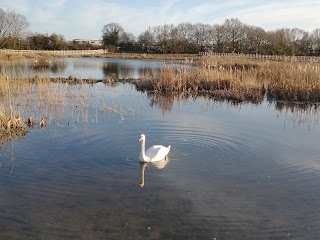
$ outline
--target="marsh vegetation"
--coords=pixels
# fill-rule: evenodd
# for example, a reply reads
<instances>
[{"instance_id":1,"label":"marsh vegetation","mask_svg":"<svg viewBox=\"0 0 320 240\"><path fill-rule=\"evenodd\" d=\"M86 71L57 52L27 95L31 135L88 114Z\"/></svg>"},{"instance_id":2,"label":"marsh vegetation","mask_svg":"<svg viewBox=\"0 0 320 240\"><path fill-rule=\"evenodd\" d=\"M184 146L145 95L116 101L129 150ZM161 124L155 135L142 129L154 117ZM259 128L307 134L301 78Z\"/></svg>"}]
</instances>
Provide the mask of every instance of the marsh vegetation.
<instances>
[{"instance_id":1,"label":"marsh vegetation","mask_svg":"<svg viewBox=\"0 0 320 240\"><path fill-rule=\"evenodd\" d=\"M203 57L201 61L197 62L197 68L190 66L189 61L178 69L169 65L164 65L158 75L150 75L149 79L134 81L138 90L158 92L171 92L180 94L195 95L208 95L214 98L240 101L261 102L265 96L269 100L279 101L302 102L306 102L315 103L320 101L320 63L304 62L264 61L253 60L242 58L227 58L226 57Z\"/></svg>"},{"instance_id":2,"label":"marsh vegetation","mask_svg":"<svg viewBox=\"0 0 320 240\"><path fill-rule=\"evenodd\" d=\"M286 238L289 233L297 239L312 239L319 235L319 229L311 227L318 223L319 202L313 200L319 198L319 147L319 106L311 102L295 102L267 100L270 73L259 82L255 79L265 66L274 67L272 62L236 62L225 59L203 58L200 62L188 60L179 65L161 61L142 61L88 58L60 60L58 64L53 60L51 66L43 65L41 60L37 68L18 65L19 69L29 70L31 74L18 77L0 77L0 86L2 134L10 133L0 140L0 180L2 184L0 206L0 239L22 239L49 238L68 239L72 237L89 239L120 238L148 239L174 236L180 239L211 239ZM232 98L214 97L209 84L205 90L200 90L200 76L203 82L216 78L217 73L225 92L247 84L257 87L259 92L264 88L264 99L250 103ZM172 145L168 162L162 166L140 165L138 136L142 133L148 134L148 145L167 143ZM117 82L117 80L137 78L136 83L146 84L145 93L136 90L134 85ZM304 71L301 67L307 66L306 73L316 64L291 63L295 72ZM14 71L16 65L10 66L3 72L8 74ZM70 68L77 77L65 77ZM287 204L294 198L294 207ZM62 77L51 77L58 72ZM25 136L15 141L3 142Z\"/></svg>"},{"instance_id":3,"label":"marsh vegetation","mask_svg":"<svg viewBox=\"0 0 320 240\"><path fill-rule=\"evenodd\" d=\"M0 112L0 134L2 141L10 139L14 139L25 135L28 127L33 127L37 126L41 128L45 127L46 123L50 121L54 114L63 112L65 108L71 104L80 108L86 105L86 94L83 92L81 87L73 87L74 85L60 81L53 82L51 79L38 77L26 79L21 78L13 79L1 76L0 79L0 97L1 101ZM25 114L29 114L31 115L22 117L20 113L20 109L24 109ZM76 81L72 79L69 82Z\"/></svg>"},{"instance_id":4,"label":"marsh vegetation","mask_svg":"<svg viewBox=\"0 0 320 240\"><path fill-rule=\"evenodd\" d=\"M147 65L141 69L135 70L125 64L120 73L116 62L102 63L104 76L101 80L91 77L85 79L78 77L57 77L53 78L37 76L24 78L19 70L17 74L22 76L13 78L4 74L18 75L10 73L15 69L10 67L1 69L3 74L0 78L1 118L1 138L11 138L24 135L31 119L40 126L40 121L46 118L50 123L50 117L54 111L64 111L65 105L80 106L86 107L87 103L87 95L84 85L100 82L107 84L113 84L118 81L129 81L135 85L137 90L152 93L156 96L160 94L171 95L170 99L174 100L174 95L186 99L190 96L203 96L222 101L226 100L234 103L247 102L260 103L265 99L269 101L307 104L311 106L320 102L320 64L316 62L272 61L242 58L235 58L216 56L202 56L198 58L189 58L185 55L172 56L171 63L158 64L158 69ZM51 71L58 73L69 67L63 62L59 60L55 63L44 59L38 59L30 66L36 74ZM84 63L75 63L76 68L96 67L97 61ZM20 106L26 106L31 109L30 114L23 119L19 111ZM108 106L104 103L100 108L120 112L116 106ZM138 79L133 79L132 74L138 72ZM145 55L132 55L144 58ZM151 104L163 101L158 99ZM163 55L158 55L158 59L162 59ZM157 54L150 57L157 58Z\"/></svg>"}]
</instances>

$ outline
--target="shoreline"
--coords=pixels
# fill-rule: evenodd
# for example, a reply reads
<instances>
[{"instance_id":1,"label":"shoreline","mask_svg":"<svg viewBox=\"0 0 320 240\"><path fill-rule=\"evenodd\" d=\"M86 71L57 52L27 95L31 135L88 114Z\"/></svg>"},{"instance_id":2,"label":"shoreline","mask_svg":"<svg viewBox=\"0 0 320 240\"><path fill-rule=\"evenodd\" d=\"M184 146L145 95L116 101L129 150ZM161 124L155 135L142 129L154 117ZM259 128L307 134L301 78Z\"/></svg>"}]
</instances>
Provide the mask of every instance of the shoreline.
<instances>
[{"instance_id":1,"label":"shoreline","mask_svg":"<svg viewBox=\"0 0 320 240\"><path fill-rule=\"evenodd\" d=\"M235 58L226 56L206 56L191 54L150 54L116 53L109 53L101 55L69 56L41 55L40 58L57 57L64 58L73 57L88 58L86 57L150 60L162 60L171 61L177 63L184 63L181 67L175 68L169 65L164 65L158 75L145 76L144 79L115 79L109 75L100 81L111 83L119 81L124 81L133 83L139 91L180 94L193 95L206 95L213 98L229 100L237 102L260 102L265 98L271 101L280 101L310 103L320 103L320 64L316 62L294 62L250 59L243 57L239 57ZM8 57L17 59L22 58L36 58L33 51L20 51ZM77 78L71 76L69 80L59 78L67 83L70 79L73 84L79 82ZM99 79L89 79L83 81L93 83L99 81ZM190 64L197 67L189 68ZM45 51L53 53L56 51ZM95 53L95 49L90 52Z\"/></svg>"}]
</instances>

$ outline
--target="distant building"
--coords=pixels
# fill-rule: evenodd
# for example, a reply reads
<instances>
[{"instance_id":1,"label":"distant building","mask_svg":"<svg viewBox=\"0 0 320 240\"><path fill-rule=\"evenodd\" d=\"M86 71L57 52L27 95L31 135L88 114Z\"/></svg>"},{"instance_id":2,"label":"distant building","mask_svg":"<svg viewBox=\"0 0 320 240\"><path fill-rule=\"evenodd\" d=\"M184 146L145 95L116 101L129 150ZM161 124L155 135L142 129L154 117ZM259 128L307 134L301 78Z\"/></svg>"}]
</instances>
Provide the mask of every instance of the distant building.
<instances>
[{"instance_id":1,"label":"distant building","mask_svg":"<svg viewBox=\"0 0 320 240\"><path fill-rule=\"evenodd\" d=\"M103 45L103 41L101 40L92 40L78 39L74 39L73 42L73 44L88 44L96 46L101 46Z\"/></svg>"}]
</instances>

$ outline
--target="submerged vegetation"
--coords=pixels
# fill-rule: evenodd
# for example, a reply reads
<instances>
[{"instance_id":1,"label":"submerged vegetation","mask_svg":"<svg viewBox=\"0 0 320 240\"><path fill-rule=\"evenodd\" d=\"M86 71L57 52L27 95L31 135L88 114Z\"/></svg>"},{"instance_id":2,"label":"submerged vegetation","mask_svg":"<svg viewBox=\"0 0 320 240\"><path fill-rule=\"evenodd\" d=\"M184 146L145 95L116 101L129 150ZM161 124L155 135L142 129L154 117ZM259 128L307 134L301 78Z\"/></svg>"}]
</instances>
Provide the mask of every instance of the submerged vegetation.
<instances>
[{"instance_id":1,"label":"submerged vegetation","mask_svg":"<svg viewBox=\"0 0 320 240\"><path fill-rule=\"evenodd\" d=\"M168 93L168 92L191 95L208 95L217 99L223 99L237 101L261 102L265 96L268 100L298 102L309 102L313 103L320 102L320 67L319 63L305 62L262 61L241 58L211 57L207 56L197 63L198 67L196 68L188 62L178 69L169 65L164 65L159 74L150 73L148 79L133 81L137 89L142 91L161 92Z\"/></svg>"}]
</instances>

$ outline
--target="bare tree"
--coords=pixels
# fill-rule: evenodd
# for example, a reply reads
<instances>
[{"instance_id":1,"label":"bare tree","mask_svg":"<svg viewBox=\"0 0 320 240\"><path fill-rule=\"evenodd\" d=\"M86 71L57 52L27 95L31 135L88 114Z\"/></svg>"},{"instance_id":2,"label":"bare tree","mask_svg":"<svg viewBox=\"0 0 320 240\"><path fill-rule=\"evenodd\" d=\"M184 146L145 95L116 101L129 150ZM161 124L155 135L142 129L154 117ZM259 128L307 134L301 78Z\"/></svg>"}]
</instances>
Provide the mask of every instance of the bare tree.
<instances>
[{"instance_id":1,"label":"bare tree","mask_svg":"<svg viewBox=\"0 0 320 240\"><path fill-rule=\"evenodd\" d=\"M105 45L111 45L118 46L120 42L120 38L124 31L123 27L121 26L117 23L110 23L106 25L105 24L102 30L102 34L103 42Z\"/></svg>"},{"instance_id":2,"label":"bare tree","mask_svg":"<svg viewBox=\"0 0 320 240\"><path fill-rule=\"evenodd\" d=\"M320 28L316 28L318 29L313 30L310 37L311 37L312 45L312 52L317 55L320 55Z\"/></svg>"},{"instance_id":3,"label":"bare tree","mask_svg":"<svg viewBox=\"0 0 320 240\"><path fill-rule=\"evenodd\" d=\"M129 51L133 51L134 49L134 45L136 41L136 37L131 33L125 32L123 32L120 37L120 45L122 49L122 50Z\"/></svg>"},{"instance_id":4,"label":"bare tree","mask_svg":"<svg viewBox=\"0 0 320 240\"><path fill-rule=\"evenodd\" d=\"M298 45L298 42L301 40L305 33L305 31L301 29L297 28L293 28L291 29L290 29L289 33L289 37L291 42L292 50L292 55L295 55L296 53L296 49Z\"/></svg>"},{"instance_id":5,"label":"bare tree","mask_svg":"<svg viewBox=\"0 0 320 240\"><path fill-rule=\"evenodd\" d=\"M290 36L289 31L290 33L290 29L286 28L281 28L283 29L279 29L272 31L268 32L268 42L269 54L282 55L287 55L292 52L290 49L291 43Z\"/></svg>"},{"instance_id":6,"label":"bare tree","mask_svg":"<svg viewBox=\"0 0 320 240\"><path fill-rule=\"evenodd\" d=\"M194 25L191 23L181 23L175 28L177 28L177 32L181 39L183 39L190 43L192 41L193 35L193 31Z\"/></svg>"},{"instance_id":7,"label":"bare tree","mask_svg":"<svg viewBox=\"0 0 320 240\"><path fill-rule=\"evenodd\" d=\"M156 48L157 51L164 54L167 53L169 53L172 48L172 37L174 34L173 32L175 29L174 25L170 24L172 25L164 24L166 25L157 26L152 29L153 35L155 40Z\"/></svg>"},{"instance_id":8,"label":"bare tree","mask_svg":"<svg viewBox=\"0 0 320 240\"><path fill-rule=\"evenodd\" d=\"M204 48L212 45L213 43L213 36L212 38L213 29L211 25L207 24L198 23L194 25L193 30L193 39L194 43L198 44L200 47L204 49Z\"/></svg>"},{"instance_id":9,"label":"bare tree","mask_svg":"<svg viewBox=\"0 0 320 240\"><path fill-rule=\"evenodd\" d=\"M152 51L153 45L154 47L154 42L155 42L153 34L151 29L149 26L148 30L147 30L139 35L138 40L138 41L141 45L142 50L147 52Z\"/></svg>"},{"instance_id":10,"label":"bare tree","mask_svg":"<svg viewBox=\"0 0 320 240\"><path fill-rule=\"evenodd\" d=\"M223 25L224 33L225 38L228 43L229 47L232 52L234 51L238 51L239 53L241 46L241 40L243 39L244 35L244 25L240 20L236 18L231 18L233 19L226 19Z\"/></svg>"},{"instance_id":11,"label":"bare tree","mask_svg":"<svg viewBox=\"0 0 320 240\"><path fill-rule=\"evenodd\" d=\"M0 9L0 47L4 47L9 46L15 49L17 46L18 41L22 38L24 31L29 27L29 23L26 18L26 17L20 14L13 11L5 11L2 9Z\"/></svg>"},{"instance_id":12,"label":"bare tree","mask_svg":"<svg viewBox=\"0 0 320 240\"><path fill-rule=\"evenodd\" d=\"M302 36L298 43L298 49L296 50L300 51L297 53L300 55L312 55L313 51L312 50L312 39L310 33L305 31Z\"/></svg>"},{"instance_id":13,"label":"bare tree","mask_svg":"<svg viewBox=\"0 0 320 240\"><path fill-rule=\"evenodd\" d=\"M243 50L248 53L253 53L257 54L260 53L265 53L265 45L266 47L268 41L267 38L267 34L263 29L259 27L251 26L246 25L244 29L245 29L245 33L244 35L245 37L243 41Z\"/></svg>"}]
</instances>

